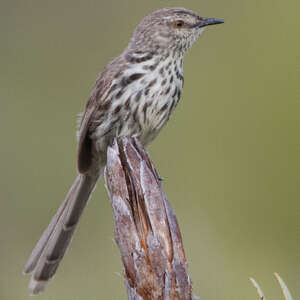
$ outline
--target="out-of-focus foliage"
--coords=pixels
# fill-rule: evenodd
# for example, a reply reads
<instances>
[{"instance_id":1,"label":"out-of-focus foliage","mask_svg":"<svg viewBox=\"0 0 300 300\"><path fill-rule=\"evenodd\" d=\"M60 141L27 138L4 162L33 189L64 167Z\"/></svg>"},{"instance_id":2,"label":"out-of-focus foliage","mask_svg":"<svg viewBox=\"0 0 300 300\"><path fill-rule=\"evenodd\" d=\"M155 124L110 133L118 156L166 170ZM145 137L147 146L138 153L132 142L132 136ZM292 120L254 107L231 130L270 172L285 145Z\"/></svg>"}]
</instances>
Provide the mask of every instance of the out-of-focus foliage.
<instances>
[{"instance_id":1,"label":"out-of-focus foliage","mask_svg":"<svg viewBox=\"0 0 300 300\"><path fill-rule=\"evenodd\" d=\"M0 97L1 101L0 118L1 141L0 154L0 196L1 200L0 221L0 299L28 300L27 291L28 277L22 276L22 270L30 251L55 212L75 177L76 145L75 131L77 114L83 110L98 72L125 48L135 26L146 14L159 7L184 6L206 17L225 18L224 24L207 28L185 59L185 84L182 100L168 124L148 150L164 181L164 190L179 220L195 294L204 299L239 299L235 295L243 295L243 300L256 299L255 291L247 283L248 274L255 274L261 281L268 299L279 299L277 284L268 279L270 272L277 270L285 279L294 295L300 295L300 258L300 207L299 194L300 150L299 131L300 89L299 85L300 41L299 1L259 0L245 1L231 0L195 1L136 1L54 0L50 1L22 0L1 0L0 5ZM112 211L102 181L94 193L81 221L72 244L53 281L39 300L56 299L125 299L120 257L113 239Z\"/></svg>"},{"instance_id":2,"label":"out-of-focus foliage","mask_svg":"<svg viewBox=\"0 0 300 300\"><path fill-rule=\"evenodd\" d=\"M278 273L274 273L274 274L278 281L282 290L283 295L285 300L293 300L293 299L290 292L282 278L280 277ZM253 285L256 289L258 293L259 297L259 300L266 300L266 298L262 290L258 284L255 280L254 278L249 278Z\"/></svg>"},{"instance_id":3,"label":"out-of-focus foliage","mask_svg":"<svg viewBox=\"0 0 300 300\"><path fill-rule=\"evenodd\" d=\"M259 296L259 300L267 300L261 288L255 280L254 278L250 277L249 279L253 285L256 289Z\"/></svg>"},{"instance_id":4,"label":"out-of-focus foliage","mask_svg":"<svg viewBox=\"0 0 300 300\"><path fill-rule=\"evenodd\" d=\"M292 296L287 286L283 280L279 275L278 273L274 273L279 283L285 298L285 300L293 300Z\"/></svg>"}]
</instances>

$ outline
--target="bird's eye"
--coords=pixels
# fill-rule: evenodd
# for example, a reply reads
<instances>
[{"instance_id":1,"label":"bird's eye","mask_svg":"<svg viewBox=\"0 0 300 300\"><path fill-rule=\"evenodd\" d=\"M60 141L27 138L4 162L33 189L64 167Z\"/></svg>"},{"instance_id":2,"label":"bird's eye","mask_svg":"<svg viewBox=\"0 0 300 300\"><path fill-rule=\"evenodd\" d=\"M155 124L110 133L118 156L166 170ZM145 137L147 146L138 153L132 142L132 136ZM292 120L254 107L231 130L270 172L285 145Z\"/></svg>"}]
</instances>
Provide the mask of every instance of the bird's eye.
<instances>
[{"instance_id":1,"label":"bird's eye","mask_svg":"<svg viewBox=\"0 0 300 300\"><path fill-rule=\"evenodd\" d=\"M179 20L175 21L175 27L178 28L182 28L184 25L184 21L182 20Z\"/></svg>"}]
</instances>

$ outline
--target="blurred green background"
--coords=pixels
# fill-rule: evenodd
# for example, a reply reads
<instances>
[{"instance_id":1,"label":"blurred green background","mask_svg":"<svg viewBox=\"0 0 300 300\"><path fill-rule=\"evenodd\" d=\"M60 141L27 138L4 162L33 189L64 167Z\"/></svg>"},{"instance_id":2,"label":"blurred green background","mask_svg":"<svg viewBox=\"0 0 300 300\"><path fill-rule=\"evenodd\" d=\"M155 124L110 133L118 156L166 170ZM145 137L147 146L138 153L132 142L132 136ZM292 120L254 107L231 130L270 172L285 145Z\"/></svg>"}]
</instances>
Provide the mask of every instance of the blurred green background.
<instances>
[{"instance_id":1,"label":"blurred green background","mask_svg":"<svg viewBox=\"0 0 300 300\"><path fill-rule=\"evenodd\" d=\"M0 187L1 206L0 219L0 299L28 299L27 286L29 278L22 275L22 269L31 250L63 199L75 176L76 143L75 132L77 114L82 111L99 71L125 48L134 28L144 15L160 7L184 6L206 17L225 18L225 24L208 28L185 58L185 84L182 101L167 126L148 150L160 173L165 179L164 188L180 222L195 295L208 300L257 299L256 293L247 278L254 275L270 300L282 299L279 287L272 274L275 270L283 277L295 298L300 295L300 221L299 181L300 161L299 120L300 98L299 78L300 72L300 1L259 0L167 1L97 1L59 0L47 1L1 0L0 7L0 96L1 102L0 119L1 137L0 158L1 162ZM84 214L72 244L53 281L38 299L126 299L118 248L114 243L112 212L102 181L95 192Z\"/></svg>"}]
</instances>

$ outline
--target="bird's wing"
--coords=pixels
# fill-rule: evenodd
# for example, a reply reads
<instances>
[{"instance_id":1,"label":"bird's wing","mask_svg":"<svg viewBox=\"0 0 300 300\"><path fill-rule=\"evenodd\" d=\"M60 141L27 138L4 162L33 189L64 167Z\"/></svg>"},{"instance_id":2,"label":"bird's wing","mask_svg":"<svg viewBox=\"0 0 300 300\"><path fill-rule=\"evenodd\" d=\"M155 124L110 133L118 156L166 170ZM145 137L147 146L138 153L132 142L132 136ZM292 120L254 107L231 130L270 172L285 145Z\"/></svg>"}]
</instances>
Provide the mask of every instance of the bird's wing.
<instances>
[{"instance_id":1,"label":"bird's wing","mask_svg":"<svg viewBox=\"0 0 300 300\"><path fill-rule=\"evenodd\" d=\"M88 171L92 163L92 140L90 136L91 125L101 109L103 103L109 96L113 81L116 76L124 67L124 60L122 55L114 60L100 73L96 82L94 88L88 101L80 124L78 135L78 148L77 165L79 173L85 174Z\"/></svg>"}]
</instances>

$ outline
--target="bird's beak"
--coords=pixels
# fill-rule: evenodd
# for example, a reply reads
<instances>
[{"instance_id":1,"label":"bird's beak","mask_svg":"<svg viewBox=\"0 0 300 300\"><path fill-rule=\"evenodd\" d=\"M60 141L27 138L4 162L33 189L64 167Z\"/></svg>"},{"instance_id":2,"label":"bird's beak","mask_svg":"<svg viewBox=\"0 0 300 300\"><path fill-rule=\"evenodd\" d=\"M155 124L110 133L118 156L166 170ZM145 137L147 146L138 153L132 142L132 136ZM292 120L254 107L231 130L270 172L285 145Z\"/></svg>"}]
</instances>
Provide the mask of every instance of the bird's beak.
<instances>
[{"instance_id":1,"label":"bird's beak","mask_svg":"<svg viewBox=\"0 0 300 300\"><path fill-rule=\"evenodd\" d=\"M198 27L201 27L199 28L204 27L210 25L212 25L224 23L224 20L220 19L212 18L201 18L201 22L200 22Z\"/></svg>"}]
</instances>

